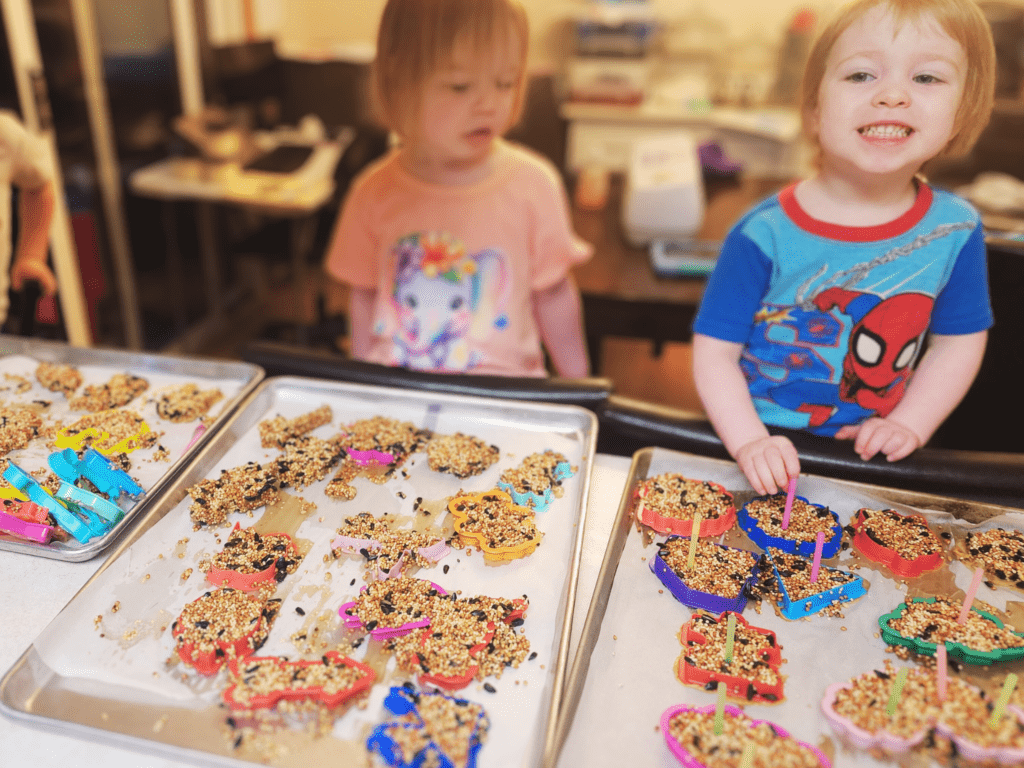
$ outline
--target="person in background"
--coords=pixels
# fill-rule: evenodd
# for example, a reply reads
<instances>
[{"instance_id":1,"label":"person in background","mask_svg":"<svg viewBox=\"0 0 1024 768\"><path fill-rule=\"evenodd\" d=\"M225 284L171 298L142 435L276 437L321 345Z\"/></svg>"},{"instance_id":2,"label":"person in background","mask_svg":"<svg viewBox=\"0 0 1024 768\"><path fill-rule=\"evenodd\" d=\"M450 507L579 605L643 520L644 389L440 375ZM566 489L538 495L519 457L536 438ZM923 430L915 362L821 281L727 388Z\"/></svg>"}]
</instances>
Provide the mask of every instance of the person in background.
<instances>
[{"instance_id":1,"label":"person in background","mask_svg":"<svg viewBox=\"0 0 1024 768\"><path fill-rule=\"evenodd\" d=\"M0 214L0 323L6 318L9 305L8 286L18 292L30 281L37 281L44 296L51 296L57 293L57 279L48 264L49 230L55 204L54 187L45 149L40 140L25 129L16 116L6 111L0 111L0 212L11 211L12 184L18 188L18 240L11 263L12 225L9 215Z\"/></svg>"},{"instance_id":2,"label":"person in background","mask_svg":"<svg viewBox=\"0 0 1024 768\"><path fill-rule=\"evenodd\" d=\"M591 248L572 231L567 193L554 166L535 153L501 138L518 118L524 97L528 27L525 11L515 0L389 0L382 13L372 74L372 96L381 121L398 139L396 147L357 176L348 192L325 259L327 274L351 287L350 315L353 358L421 370L539 377L546 375L545 348L558 375L578 378L589 374L579 295L569 269L590 257Z\"/></svg>"},{"instance_id":3,"label":"person in background","mask_svg":"<svg viewBox=\"0 0 1024 768\"><path fill-rule=\"evenodd\" d=\"M881 452L891 462L905 457L924 444L965 395L978 372L993 319L988 294L985 244L979 214L965 201L929 185L919 172L926 161L943 154L961 155L971 148L987 122L992 108L996 67L991 30L974 0L858 0L842 8L812 46L802 85L801 103L805 132L818 148L816 173L755 206L730 231L694 323L694 374L699 395L718 435L757 493L774 493L800 474L799 456L790 439L769 432L769 427L786 427L853 441L854 450L864 461Z\"/></svg>"}]
</instances>

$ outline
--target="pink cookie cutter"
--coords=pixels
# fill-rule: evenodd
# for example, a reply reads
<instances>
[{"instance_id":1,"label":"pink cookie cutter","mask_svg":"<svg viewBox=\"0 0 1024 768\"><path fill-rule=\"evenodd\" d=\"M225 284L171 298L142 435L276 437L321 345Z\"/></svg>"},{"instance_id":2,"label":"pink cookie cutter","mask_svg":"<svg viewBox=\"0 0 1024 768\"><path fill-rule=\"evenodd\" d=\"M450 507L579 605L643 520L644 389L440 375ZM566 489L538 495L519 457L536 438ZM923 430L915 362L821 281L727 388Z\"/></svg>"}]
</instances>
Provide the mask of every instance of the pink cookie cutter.
<instances>
[{"instance_id":1,"label":"pink cookie cutter","mask_svg":"<svg viewBox=\"0 0 1024 768\"><path fill-rule=\"evenodd\" d=\"M430 622L430 616L425 616L417 620L405 623L398 627L382 627L376 626L369 630L370 636L374 639L388 639L405 635L415 629L428 626ZM365 626L360 618L350 612L356 605L358 601L349 601L339 607L338 612L346 628L352 630L366 630ZM435 583L431 582L432 587L437 590L438 595L445 597L448 593ZM363 586L361 591L366 591L367 587Z\"/></svg>"}]
</instances>

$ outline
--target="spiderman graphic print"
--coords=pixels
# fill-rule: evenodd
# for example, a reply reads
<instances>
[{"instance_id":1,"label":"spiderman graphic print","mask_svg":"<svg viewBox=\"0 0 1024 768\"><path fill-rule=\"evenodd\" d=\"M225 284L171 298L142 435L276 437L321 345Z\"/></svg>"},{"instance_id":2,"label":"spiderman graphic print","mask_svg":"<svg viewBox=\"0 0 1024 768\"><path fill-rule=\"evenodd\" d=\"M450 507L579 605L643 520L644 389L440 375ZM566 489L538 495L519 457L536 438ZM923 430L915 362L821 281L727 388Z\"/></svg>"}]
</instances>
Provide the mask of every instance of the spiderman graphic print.
<instances>
[{"instance_id":1,"label":"spiderman graphic print","mask_svg":"<svg viewBox=\"0 0 1024 768\"><path fill-rule=\"evenodd\" d=\"M992 325L982 231L976 211L957 197L921 184L913 208L896 221L876 227L842 227L814 220L799 208L791 186L753 209L730 231L693 326L695 332L743 345L740 364L759 415L766 424L833 436L840 427L890 413L902 397L930 332L953 335L983 331Z\"/></svg>"}]
</instances>

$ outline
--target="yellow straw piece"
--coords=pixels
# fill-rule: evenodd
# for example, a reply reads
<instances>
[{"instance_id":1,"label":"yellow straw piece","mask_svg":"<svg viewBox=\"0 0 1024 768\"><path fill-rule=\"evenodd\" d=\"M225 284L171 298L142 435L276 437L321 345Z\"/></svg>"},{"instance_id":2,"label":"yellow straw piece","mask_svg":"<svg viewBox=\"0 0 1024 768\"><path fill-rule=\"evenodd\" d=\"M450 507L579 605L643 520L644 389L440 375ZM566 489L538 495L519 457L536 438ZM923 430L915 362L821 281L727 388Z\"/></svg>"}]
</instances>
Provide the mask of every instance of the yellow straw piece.
<instances>
[{"instance_id":1,"label":"yellow straw piece","mask_svg":"<svg viewBox=\"0 0 1024 768\"><path fill-rule=\"evenodd\" d=\"M1017 682L1017 675L1013 673L1009 673L1005 679L999 696L995 704L991 715L988 722L989 727L995 728L1001 718L1012 694Z\"/></svg>"},{"instance_id":2,"label":"yellow straw piece","mask_svg":"<svg viewBox=\"0 0 1024 768\"><path fill-rule=\"evenodd\" d=\"M752 742L748 742L744 747L744 748L740 763L740 768L752 768L754 757L756 750L756 745Z\"/></svg>"},{"instance_id":3,"label":"yellow straw piece","mask_svg":"<svg viewBox=\"0 0 1024 768\"><path fill-rule=\"evenodd\" d=\"M891 689L890 696L886 711L887 715L891 718L895 713L902 694L902 690L908 677L909 672L909 668L903 668L898 672Z\"/></svg>"},{"instance_id":4,"label":"yellow straw piece","mask_svg":"<svg viewBox=\"0 0 1024 768\"><path fill-rule=\"evenodd\" d=\"M694 519L692 527L691 536L687 561L687 569L692 570L694 566L696 549L699 538L702 521L702 517L698 514Z\"/></svg>"},{"instance_id":5,"label":"yellow straw piece","mask_svg":"<svg viewBox=\"0 0 1024 768\"><path fill-rule=\"evenodd\" d=\"M736 628L736 614L730 613L728 617L726 642L724 652L724 661L731 662L733 657L735 632Z\"/></svg>"},{"instance_id":6,"label":"yellow straw piece","mask_svg":"<svg viewBox=\"0 0 1024 768\"><path fill-rule=\"evenodd\" d=\"M715 735L721 735L724 729L724 712L727 689L725 682L719 681L717 688L717 698L714 725L714 731Z\"/></svg>"}]
</instances>

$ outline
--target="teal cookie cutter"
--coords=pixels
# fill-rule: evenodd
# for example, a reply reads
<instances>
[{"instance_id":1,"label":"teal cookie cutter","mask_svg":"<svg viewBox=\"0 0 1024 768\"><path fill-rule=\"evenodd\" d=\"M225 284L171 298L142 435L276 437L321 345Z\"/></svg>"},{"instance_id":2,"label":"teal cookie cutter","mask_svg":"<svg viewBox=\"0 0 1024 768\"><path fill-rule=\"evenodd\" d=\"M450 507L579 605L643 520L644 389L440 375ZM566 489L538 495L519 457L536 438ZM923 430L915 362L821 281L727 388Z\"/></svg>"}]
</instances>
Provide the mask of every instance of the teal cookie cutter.
<instances>
[{"instance_id":1,"label":"teal cookie cutter","mask_svg":"<svg viewBox=\"0 0 1024 768\"><path fill-rule=\"evenodd\" d=\"M500 480L497 484L498 488L511 496L514 504L531 508L536 512L545 511L551 504L553 500L553 488L558 485L564 480L573 476L572 466L569 461L560 461L555 466L551 474L551 485L539 494L532 491L521 492L516 490L512 483Z\"/></svg>"}]
</instances>

